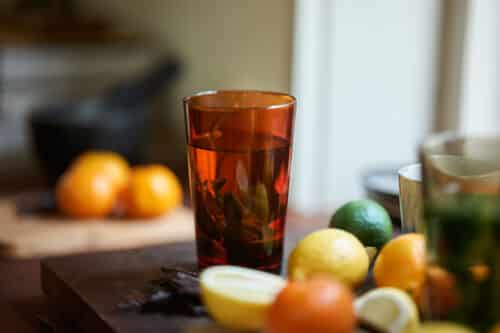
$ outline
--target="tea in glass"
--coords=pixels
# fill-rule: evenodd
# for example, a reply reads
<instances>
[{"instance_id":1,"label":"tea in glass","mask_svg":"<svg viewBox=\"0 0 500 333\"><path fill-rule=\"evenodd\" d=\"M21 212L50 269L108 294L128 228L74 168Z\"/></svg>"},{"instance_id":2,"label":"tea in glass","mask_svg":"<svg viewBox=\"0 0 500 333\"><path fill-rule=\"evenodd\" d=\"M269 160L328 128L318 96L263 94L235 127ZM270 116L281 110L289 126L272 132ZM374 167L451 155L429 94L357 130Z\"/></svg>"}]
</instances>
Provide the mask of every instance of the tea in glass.
<instances>
[{"instance_id":1,"label":"tea in glass","mask_svg":"<svg viewBox=\"0 0 500 333\"><path fill-rule=\"evenodd\" d=\"M191 195L195 215L198 264L200 269L213 265L227 264L243 266L278 273L281 269L286 213L287 209L293 123L295 104L294 98L285 94L250 91L218 91L198 94L185 99L185 110L187 130L189 175Z\"/></svg>"}]
</instances>

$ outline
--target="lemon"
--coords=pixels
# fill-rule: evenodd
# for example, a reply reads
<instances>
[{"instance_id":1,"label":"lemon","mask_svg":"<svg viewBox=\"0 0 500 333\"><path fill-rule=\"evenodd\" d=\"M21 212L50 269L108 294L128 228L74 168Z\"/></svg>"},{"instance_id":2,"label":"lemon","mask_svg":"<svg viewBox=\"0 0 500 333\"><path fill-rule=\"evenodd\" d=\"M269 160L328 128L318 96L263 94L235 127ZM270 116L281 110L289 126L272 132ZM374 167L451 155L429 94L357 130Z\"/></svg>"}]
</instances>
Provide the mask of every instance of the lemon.
<instances>
[{"instance_id":1,"label":"lemon","mask_svg":"<svg viewBox=\"0 0 500 333\"><path fill-rule=\"evenodd\" d=\"M230 329L241 330L254 330L261 329L264 325L266 315L269 307L277 295L285 285L285 280L278 276L272 274L250 269L234 266L216 266L207 269L202 272L200 276L200 284L202 300L208 312L220 325Z\"/></svg>"},{"instance_id":2,"label":"lemon","mask_svg":"<svg viewBox=\"0 0 500 333\"><path fill-rule=\"evenodd\" d=\"M329 275L350 286L355 286L363 282L367 274L369 265L369 259L364 247L358 239L348 232L338 229L323 229L310 234L300 241L289 257L288 270L289 277L294 280L304 280L316 274L321 273Z\"/></svg>"},{"instance_id":3,"label":"lemon","mask_svg":"<svg viewBox=\"0 0 500 333\"><path fill-rule=\"evenodd\" d=\"M475 331L471 329L461 325L453 323L447 322L423 322L418 332L421 333L474 333Z\"/></svg>"},{"instance_id":4,"label":"lemon","mask_svg":"<svg viewBox=\"0 0 500 333\"><path fill-rule=\"evenodd\" d=\"M385 332L412 333L418 333L419 319L417 307L409 295L398 289L394 288L377 288L359 297L354 304L357 317L362 320Z\"/></svg>"},{"instance_id":5,"label":"lemon","mask_svg":"<svg viewBox=\"0 0 500 333\"><path fill-rule=\"evenodd\" d=\"M358 200L349 202L340 207L331 218L329 227L342 229L352 233L367 247L374 247L379 249L393 237L393 231L392 222L387 210L375 201L374 200Z\"/></svg>"}]
</instances>

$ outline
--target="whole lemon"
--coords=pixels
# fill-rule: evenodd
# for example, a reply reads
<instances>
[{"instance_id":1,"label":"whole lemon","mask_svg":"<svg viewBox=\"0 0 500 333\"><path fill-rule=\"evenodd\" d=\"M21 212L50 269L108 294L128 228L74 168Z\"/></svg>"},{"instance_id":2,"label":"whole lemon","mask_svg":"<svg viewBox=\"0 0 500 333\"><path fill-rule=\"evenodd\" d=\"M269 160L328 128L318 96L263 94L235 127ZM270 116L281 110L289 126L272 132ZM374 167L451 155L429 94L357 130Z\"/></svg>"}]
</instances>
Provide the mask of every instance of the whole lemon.
<instances>
[{"instance_id":1,"label":"whole lemon","mask_svg":"<svg viewBox=\"0 0 500 333\"><path fill-rule=\"evenodd\" d=\"M326 274L350 286L356 286L363 282L366 277L369 266L369 258L361 242L352 234L343 230L333 229L325 229L314 232L308 235L299 242L289 257L288 270L289 277L293 280L305 280L316 274Z\"/></svg>"}]
</instances>

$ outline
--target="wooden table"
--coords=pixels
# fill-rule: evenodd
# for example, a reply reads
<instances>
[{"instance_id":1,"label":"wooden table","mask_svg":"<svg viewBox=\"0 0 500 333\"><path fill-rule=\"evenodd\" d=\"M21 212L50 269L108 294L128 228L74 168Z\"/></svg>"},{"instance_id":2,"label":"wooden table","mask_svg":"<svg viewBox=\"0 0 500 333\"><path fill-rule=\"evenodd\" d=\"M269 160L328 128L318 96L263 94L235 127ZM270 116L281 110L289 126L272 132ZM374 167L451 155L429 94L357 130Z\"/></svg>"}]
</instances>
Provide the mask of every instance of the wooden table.
<instances>
[{"instance_id":1,"label":"wooden table","mask_svg":"<svg viewBox=\"0 0 500 333\"><path fill-rule=\"evenodd\" d=\"M2 332L17 332L21 333L28 332L46 332L48 327L42 324L45 318L47 318L49 310L47 305L48 303L41 290L40 283L40 261L36 259L31 260L11 261L0 261L0 322L2 326ZM288 218L287 233L288 241L294 242L299 239L305 234L315 229L326 226L329 221L325 218L305 218L294 215Z\"/></svg>"},{"instance_id":2,"label":"wooden table","mask_svg":"<svg viewBox=\"0 0 500 333\"><path fill-rule=\"evenodd\" d=\"M5 332L40 332L40 322L38 318L46 316L46 300L41 290L39 277L40 269L39 260L25 260L21 261L0 261L0 320L2 323L2 328L5 328Z\"/></svg>"}]
</instances>

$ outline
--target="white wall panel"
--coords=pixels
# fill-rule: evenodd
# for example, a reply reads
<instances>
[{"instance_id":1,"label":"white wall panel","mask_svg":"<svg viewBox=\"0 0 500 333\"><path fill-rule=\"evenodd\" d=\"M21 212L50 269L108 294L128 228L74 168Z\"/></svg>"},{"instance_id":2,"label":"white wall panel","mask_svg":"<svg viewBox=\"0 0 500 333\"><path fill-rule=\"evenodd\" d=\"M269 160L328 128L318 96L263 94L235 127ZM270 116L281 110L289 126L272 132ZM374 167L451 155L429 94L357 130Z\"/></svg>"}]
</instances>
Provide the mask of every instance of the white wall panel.
<instances>
[{"instance_id":1,"label":"white wall panel","mask_svg":"<svg viewBox=\"0 0 500 333\"><path fill-rule=\"evenodd\" d=\"M293 89L299 100L294 177L292 192L292 205L304 212L320 209L330 209L348 200L362 196L361 173L367 168L415 161L418 142L430 131L434 100L435 70L440 17L440 0L335 0L331 1L313 0L296 0L296 42L293 78Z\"/></svg>"}]
</instances>

